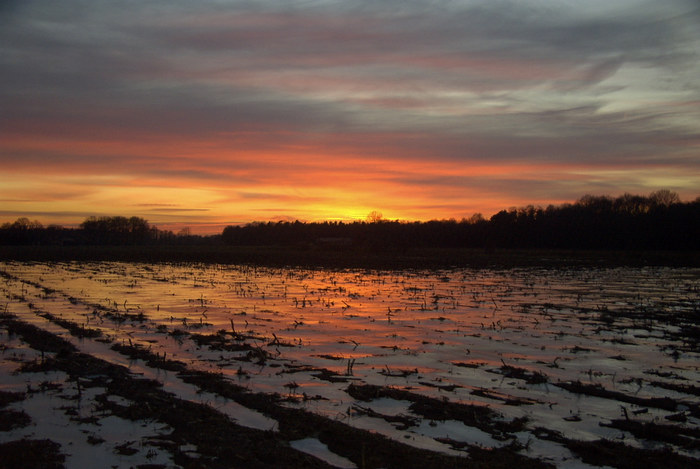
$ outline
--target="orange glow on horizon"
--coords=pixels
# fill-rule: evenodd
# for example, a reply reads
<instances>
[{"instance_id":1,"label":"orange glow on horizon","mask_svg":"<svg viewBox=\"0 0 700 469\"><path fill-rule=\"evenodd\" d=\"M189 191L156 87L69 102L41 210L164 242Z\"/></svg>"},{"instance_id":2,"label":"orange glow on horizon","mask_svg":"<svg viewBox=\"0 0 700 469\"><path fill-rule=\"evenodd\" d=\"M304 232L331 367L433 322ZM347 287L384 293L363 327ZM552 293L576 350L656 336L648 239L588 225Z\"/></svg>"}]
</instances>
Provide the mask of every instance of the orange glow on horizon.
<instances>
[{"instance_id":1,"label":"orange glow on horizon","mask_svg":"<svg viewBox=\"0 0 700 469\"><path fill-rule=\"evenodd\" d=\"M648 194L661 188L677 192L682 200L695 200L700 182L698 147L698 62L689 51L700 50L695 11L682 0L655 6L648 2L604 2L589 8L575 4L549 5L544 2L445 2L435 9L411 1L398 7L370 1L351 7L339 2L303 2L293 5L252 2L194 2L184 5L156 1L136 3L127 11L112 2L99 2L86 9L69 0L45 9L14 1L0 30L3 52L0 56L0 224L25 217L47 224L78 225L88 216L139 216L155 226L211 234L226 226L261 221L363 220L374 209L390 220L415 221L468 218L479 212L486 218L508 207L570 203L585 195ZM649 24L657 41L649 44Z\"/></svg>"},{"instance_id":2,"label":"orange glow on horizon","mask_svg":"<svg viewBox=\"0 0 700 469\"><path fill-rule=\"evenodd\" d=\"M520 185L545 179L576 186L593 176L602 180L632 173L621 165L611 164L594 170L584 163L503 161L499 162L404 159L388 154L381 158L360 156L346 148L318 148L310 144L289 147L277 152L264 148L255 149L253 134L248 134L251 141L246 147L231 153L221 141L184 141L161 145L154 141L124 143L46 138L29 142L15 139L4 147L29 151L66 152L87 157L99 149L103 158L84 160L65 165L61 162L40 173L36 172L39 166L47 167L46 162L16 162L0 177L5 213L0 216L0 223L11 222L22 215L46 224L76 225L91 215L142 216L153 225L176 231L186 227L196 234L216 234L226 226L259 221L299 220L308 222L364 220L371 211L381 212L386 220L417 221L468 218L477 212L488 218L496 212L513 206L558 204L573 201L586 191L574 191L575 197L553 198L546 193L520 197L490 190L490 182L512 177ZM668 177L679 179L681 172ZM144 160L134 155L147 154ZM112 166L121 160L122 166Z\"/></svg>"}]
</instances>

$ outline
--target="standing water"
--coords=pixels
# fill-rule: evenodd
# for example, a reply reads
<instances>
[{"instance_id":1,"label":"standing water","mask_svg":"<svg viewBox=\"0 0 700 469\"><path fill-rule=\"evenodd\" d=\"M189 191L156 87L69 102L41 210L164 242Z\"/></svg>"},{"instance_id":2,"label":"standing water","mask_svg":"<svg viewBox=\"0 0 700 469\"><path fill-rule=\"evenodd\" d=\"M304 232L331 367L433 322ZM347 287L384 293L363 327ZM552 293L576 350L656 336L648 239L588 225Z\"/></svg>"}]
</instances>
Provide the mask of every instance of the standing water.
<instances>
[{"instance_id":1,"label":"standing water","mask_svg":"<svg viewBox=\"0 0 700 469\"><path fill-rule=\"evenodd\" d=\"M243 266L107 263L0 263L5 313L68 338L68 326L101 332L99 337L72 339L81 350L161 382L175 395L219 408L240 425L275 431L276 419L196 388L144 359L126 358L123 350L135 350L183 364L188 370L212 372L252 393L274 394L283 407L298 408L420 448L452 455L468 455L476 448L515 448L519 454L562 467L584 467L592 461L571 442L610 441L640 450L667 450L686 461L700 460L700 325L700 270L684 268L546 268L426 270L393 271L280 269ZM5 334L0 389L10 393L25 387L28 378L13 374L20 360L38 359ZM460 416L458 408L486 408L493 423L476 423ZM356 467L355 463L332 453L315 455L338 467ZM0 442L13 440L26 429L0 432ZM134 464L129 455L119 455L118 464ZM318 453L319 440L311 439L310 446ZM435 403L445 403L441 413L435 413ZM304 451L304 439L292 444ZM140 449L133 457L144 457L146 450ZM161 457L151 452L150 463ZM75 453L67 459L77 465Z\"/></svg>"}]
</instances>

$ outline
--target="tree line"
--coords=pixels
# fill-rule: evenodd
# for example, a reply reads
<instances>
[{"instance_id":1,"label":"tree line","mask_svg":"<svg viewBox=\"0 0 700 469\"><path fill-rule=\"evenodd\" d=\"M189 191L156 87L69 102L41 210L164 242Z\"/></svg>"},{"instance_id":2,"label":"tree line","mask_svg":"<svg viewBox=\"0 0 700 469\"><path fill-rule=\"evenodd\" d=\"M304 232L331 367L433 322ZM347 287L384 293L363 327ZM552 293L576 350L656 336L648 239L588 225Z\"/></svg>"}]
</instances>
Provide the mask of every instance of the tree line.
<instances>
[{"instance_id":1,"label":"tree line","mask_svg":"<svg viewBox=\"0 0 700 469\"><path fill-rule=\"evenodd\" d=\"M682 202L676 192L661 190L645 196L627 194L617 197L586 195L574 203L543 208L532 205L500 211L487 220L478 214L463 220L436 220L425 222L407 222L383 220L374 213L371 219L349 223L337 222L305 223L300 222L254 223L243 226L229 226L223 229L222 241L232 245L288 245L336 248L359 248L368 250L403 251L414 247L471 248L612 249L630 249L691 250L700 249L700 196L693 202Z\"/></svg>"},{"instance_id":2,"label":"tree line","mask_svg":"<svg viewBox=\"0 0 700 469\"><path fill-rule=\"evenodd\" d=\"M50 225L45 227L37 220L32 221L25 217L18 218L15 222L3 224L0 228L0 244L10 245L136 245L165 242L171 242L175 239L175 235L169 231L160 230L149 224L145 219L138 217L105 216L86 218L77 229L71 228L65 228L59 225Z\"/></svg>"},{"instance_id":3,"label":"tree line","mask_svg":"<svg viewBox=\"0 0 700 469\"><path fill-rule=\"evenodd\" d=\"M345 222L256 222L240 226L227 226L219 236L197 236L158 229L140 217L89 217L77 228L65 228L55 225L44 227L41 223L24 218L0 226L0 244L9 245L136 245L226 244L236 246L287 246L302 249L353 250L403 252L412 248L477 248L614 249L700 250L700 197L691 202L682 202L676 192L661 190L645 196L627 194L617 197L585 195L573 203L543 208L530 205L500 211L487 220L477 213L469 219L410 222L384 220L378 212L373 212L366 221Z\"/></svg>"}]
</instances>

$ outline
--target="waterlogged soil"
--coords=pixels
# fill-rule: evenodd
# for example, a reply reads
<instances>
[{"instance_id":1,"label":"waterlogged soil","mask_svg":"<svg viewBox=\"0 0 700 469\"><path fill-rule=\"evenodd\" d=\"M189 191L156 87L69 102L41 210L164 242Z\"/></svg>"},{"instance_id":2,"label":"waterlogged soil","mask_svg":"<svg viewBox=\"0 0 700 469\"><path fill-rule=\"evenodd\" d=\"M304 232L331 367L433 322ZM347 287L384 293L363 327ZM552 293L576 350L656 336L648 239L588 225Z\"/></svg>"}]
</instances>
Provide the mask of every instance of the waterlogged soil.
<instances>
[{"instance_id":1,"label":"waterlogged soil","mask_svg":"<svg viewBox=\"0 0 700 469\"><path fill-rule=\"evenodd\" d=\"M180 264L2 262L0 266L0 398L0 467L85 467L90 466L159 468L182 467L463 467L632 467L657 462L673 467L698 467L700 452L700 270L691 268L533 268L388 271L256 268L248 266Z\"/></svg>"}]
</instances>

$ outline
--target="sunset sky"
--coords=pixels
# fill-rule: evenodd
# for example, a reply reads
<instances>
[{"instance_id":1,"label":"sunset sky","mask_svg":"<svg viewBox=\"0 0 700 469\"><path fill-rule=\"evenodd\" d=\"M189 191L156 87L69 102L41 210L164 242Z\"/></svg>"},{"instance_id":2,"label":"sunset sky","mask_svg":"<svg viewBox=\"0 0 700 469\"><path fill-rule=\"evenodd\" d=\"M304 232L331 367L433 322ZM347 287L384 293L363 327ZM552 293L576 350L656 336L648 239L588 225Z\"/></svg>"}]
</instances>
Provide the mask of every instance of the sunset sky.
<instances>
[{"instance_id":1,"label":"sunset sky","mask_svg":"<svg viewBox=\"0 0 700 469\"><path fill-rule=\"evenodd\" d=\"M23 217L70 227L93 215L141 216L156 226L176 230L186 225L195 233L218 233L225 225L270 220L356 220L376 209L389 219L420 220L469 217L477 211L488 217L504 207L569 203L584 195L647 194L663 187L677 192L684 201L700 196L700 5L696 0L366 1L16 1L0 1L0 224Z\"/></svg>"}]
</instances>

